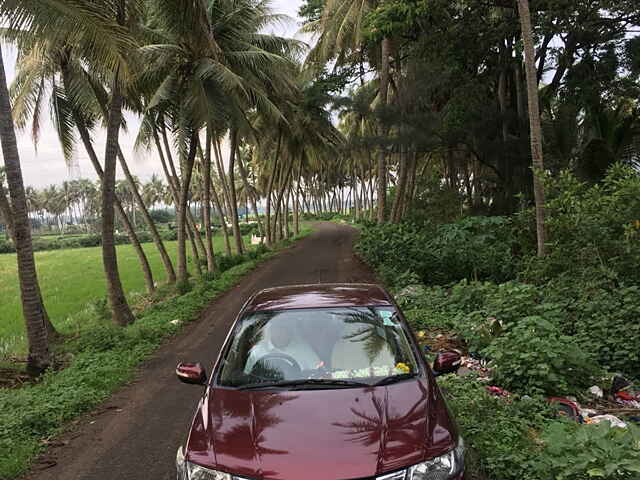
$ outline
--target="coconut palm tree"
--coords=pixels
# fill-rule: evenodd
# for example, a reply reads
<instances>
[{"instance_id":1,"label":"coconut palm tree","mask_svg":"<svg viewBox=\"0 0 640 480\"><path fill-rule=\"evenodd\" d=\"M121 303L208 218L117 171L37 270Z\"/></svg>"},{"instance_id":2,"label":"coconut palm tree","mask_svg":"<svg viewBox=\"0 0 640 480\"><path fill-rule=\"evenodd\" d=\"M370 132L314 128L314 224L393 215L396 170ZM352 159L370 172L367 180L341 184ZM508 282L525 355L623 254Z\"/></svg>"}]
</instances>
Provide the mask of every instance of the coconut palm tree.
<instances>
[{"instance_id":1,"label":"coconut palm tree","mask_svg":"<svg viewBox=\"0 0 640 480\"><path fill-rule=\"evenodd\" d=\"M335 60L337 65L342 65L356 57L361 64L365 58L378 70L378 94L375 104L384 109L389 103L389 88L391 79L390 66L392 51L392 40L387 36L383 37L379 45L379 53L374 51L366 51L363 35L363 25L368 14L377 7L380 2L376 0L367 0L359 2L354 2L350 0L327 0L321 18L305 26L303 30L318 35L318 40L307 61L309 65L322 68L328 62ZM386 214L387 182L387 153L383 145L378 151L377 168L377 199L378 203L377 216L378 223L384 223ZM387 127L380 121L378 128L379 137L384 138L387 134Z\"/></svg>"},{"instance_id":2,"label":"coconut palm tree","mask_svg":"<svg viewBox=\"0 0 640 480\"><path fill-rule=\"evenodd\" d=\"M107 127L107 136L102 187L102 221L101 225L103 262L107 284L108 296L114 322L119 325L127 325L135 320L126 300L120 279L114 239L115 174L118 152L118 139L122 123L123 91L134 71L136 36L134 30L139 24L138 19L143 11L143 0L49 0L45 2L36 2L25 0L5 0L0 3L0 13L4 18L8 35L18 38L30 37L50 40L54 45L66 44L76 46L84 64L103 77L110 87L110 94Z\"/></svg>"},{"instance_id":3,"label":"coconut palm tree","mask_svg":"<svg viewBox=\"0 0 640 480\"><path fill-rule=\"evenodd\" d=\"M18 67L17 74L11 89L14 102L14 117L19 128L26 128L29 123L33 139L37 144L42 116L40 111L49 90L51 117L58 136L65 160L70 161L73 155L77 138L72 134L75 127L91 162L98 176L102 181L104 173L91 139L91 131L100 117L102 111L96 92L108 97L96 79L90 76L70 47L66 45L55 47L49 41L29 38L20 42ZM115 203L116 212L128 235L131 243L138 257L148 292L154 292L155 286L149 262L132 224L117 197ZM169 259L168 279L171 279L172 266Z\"/></svg>"},{"instance_id":4,"label":"coconut palm tree","mask_svg":"<svg viewBox=\"0 0 640 480\"><path fill-rule=\"evenodd\" d=\"M538 256L545 256L546 250L545 205L545 194L541 177L544 171L544 167L542 143L542 130L540 116L540 109L535 52L530 9L528 0L518 0L518 7L524 47L526 79L528 98L531 143L532 165L534 172L534 187Z\"/></svg>"},{"instance_id":5,"label":"coconut palm tree","mask_svg":"<svg viewBox=\"0 0 640 480\"><path fill-rule=\"evenodd\" d=\"M182 181L177 209L178 225L178 281L186 281L186 258L184 244L188 192L199 141L198 133L206 125L211 131L212 148L222 187L223 199L231 218L237 250L242 253L244 248L239 229L234 184L236 148L231 148L229 162L232 166L225 175L222 166L220 140L225 132L230 132L231 140L238 139L237 131L245 121L245 111L255 108L278 115L278 110L266 92L290 83L286 75L290 61L286 56L295 49L297 44L260 32L277 17L270 14L267 2L250 0L234 1L230 0L190 4L188 8L166 0L157 0L151 3L149 26L158 42L143 48L142 53L149 68L142 77L142 84L154 87L148 106L148 115L155 116L160 112L171 121L181 158Z\"/></svg>"},{"instance_id":6,"label":"coconut palm tree","mask_svg":"<svg viewBox=\"0 0 640 480\"><path fill-rule=\"evenodd\" d=\"M12 226L17 256L19 280L23 312L26 324L28 343L28 370L34 374L40 374L51 364L51 357L47 327L46 315L40 292L33 251L31 235L31 227L28 216L27 204L20 162L11 110L10 97L6 81L3 57L0 51L0 141L2 148L9 194L10 206L11 210L2 215L12 219Z\"/></svg>"}]
</instances>

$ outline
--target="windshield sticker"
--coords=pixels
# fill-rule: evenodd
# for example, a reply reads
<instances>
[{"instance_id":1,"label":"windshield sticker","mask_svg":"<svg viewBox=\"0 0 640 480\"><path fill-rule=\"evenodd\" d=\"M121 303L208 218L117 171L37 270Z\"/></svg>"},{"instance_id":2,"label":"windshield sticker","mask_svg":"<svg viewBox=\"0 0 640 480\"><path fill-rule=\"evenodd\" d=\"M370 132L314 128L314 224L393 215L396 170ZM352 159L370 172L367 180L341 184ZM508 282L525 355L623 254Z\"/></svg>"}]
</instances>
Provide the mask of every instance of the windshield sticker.
<instances>
[{"instance_id":1,"label":"windshield sticker","mask_svg":"<svg viewBox=\"0 0 640 480\"><path fill-rule=\"evenodd\" d=\"M381 316L383 320L383 324L386 326L395 326L395 319L394 312L392 311L379 311L379 315Z\"/></svg>"}]
</instances>

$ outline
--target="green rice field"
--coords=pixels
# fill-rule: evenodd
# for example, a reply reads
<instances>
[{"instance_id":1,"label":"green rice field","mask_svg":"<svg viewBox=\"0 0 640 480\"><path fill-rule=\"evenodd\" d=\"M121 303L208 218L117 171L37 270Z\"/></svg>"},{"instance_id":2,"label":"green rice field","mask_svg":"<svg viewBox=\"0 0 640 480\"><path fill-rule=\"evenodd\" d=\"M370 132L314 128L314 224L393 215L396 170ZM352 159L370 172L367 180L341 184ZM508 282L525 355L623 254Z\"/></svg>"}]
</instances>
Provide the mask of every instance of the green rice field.
<instances>
[{"instance_id":1,"label":"green rice field","mask_svg":"<svg viewBox=\"0 0 640 480\"><path fill-rule=\"evenodd\" d=\"M81 312L92 303L106 298L106 287L102 263L101 247L38 252L35 254L40 284L46 307L54 325L67 334L73 323L68 318ZM24 329L15 254L1 254L0 259L0 358L23 353L25 348ZM145 292L144 278L135 251L131 245L117 246L120 273L124 288L129 296ZM143 246L150 262L156 283L161 284L165 279L165 273L160 257L154 244L149 242ZM164 242L167 249L175 262L178 242ZM224 238L215 236L214 248L216 253L224 251ZM249 237L244 244L249 245ZM190 259L189 266L194 268ZM188 254L190 249L187 244Z\"/></svg>"}]
</instances>

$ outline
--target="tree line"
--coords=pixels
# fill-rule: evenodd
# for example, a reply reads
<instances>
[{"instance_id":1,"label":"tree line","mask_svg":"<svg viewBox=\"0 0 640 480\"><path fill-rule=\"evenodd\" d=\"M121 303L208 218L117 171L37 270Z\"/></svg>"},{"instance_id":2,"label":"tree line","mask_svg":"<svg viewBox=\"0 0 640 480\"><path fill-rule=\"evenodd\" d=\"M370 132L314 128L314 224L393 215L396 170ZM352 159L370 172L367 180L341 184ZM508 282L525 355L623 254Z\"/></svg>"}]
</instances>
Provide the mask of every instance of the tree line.
<instances>
[{"instance_id":1,"label":"tree line","mask_svg":"<svg viewBox=\"0 0 640 480\"><path fill-rule=\"evenodd\" d=\"M94 192L60 207L66 217L80 204L95 213L102 239L103 261L113 322L125 326L135 321L121 286L113 236L117 222L133 237L140 217L160 253L170 284L188 283L186 248L202 258L209 273L217 269L211 231L213 216L230 220L221 222L228 249L244 252L239 213L242 205L252 213L268 245L288 235L290 218L296 231L301 212L349 211L357 220L398 223L411 217L436 218L449 208L474 214L508 214L535 204L539 255L546 254L543 178L569 168L595 184L615 161L639 163L637 102L640 70L639 12L634 0L465 0L457 2L442 0L306 0L301 8L302 30L314 36L311 49L301 42L264 32L284 17L272 12L267 0L47 0L0 0L0 13L6 26L2 36L18 48L18 71L10 90L2 69L0 80L0 126L7 186L0 182L0 207L16 244L24 312L29 342L29 366L34 373L46 369L51 360L48 339L53 333L39 289L32 250L29 208L37 208L24 187L14 129L29 129L37 142L44 110L49 110L66 159L77 149L85 150L100 181ZM164 179L163 193L149 193L132 174L119 142L126 110L140 117L136 148L155 151ZM178 256L173 265L149 210L160 202L175 207ZM106 151L97 153L92 136L101 128L107 131ZM151 273L142 248L135 249L149 284ZM115 182L118 165L125 177L124 183ZM195 203L202 207L197 219L191 207Z\"/></svg>"}]
</instances>

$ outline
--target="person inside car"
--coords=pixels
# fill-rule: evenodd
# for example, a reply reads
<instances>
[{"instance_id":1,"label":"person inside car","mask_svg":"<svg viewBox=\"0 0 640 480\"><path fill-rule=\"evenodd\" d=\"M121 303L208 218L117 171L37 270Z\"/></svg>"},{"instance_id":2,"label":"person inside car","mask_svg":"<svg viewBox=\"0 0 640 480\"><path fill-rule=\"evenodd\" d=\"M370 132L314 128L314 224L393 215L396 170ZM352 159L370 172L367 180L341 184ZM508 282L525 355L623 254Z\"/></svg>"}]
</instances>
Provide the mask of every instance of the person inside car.
<instances>
[{"instance_id":1,"label":"person inside car","mask_svg":"<svg viewBox=\"0 0 640 480\"><path fill-rule=\"evenodd\" d=\"M266 325L265 338L253 347L247 360L245 367L245 373L249 374L253 372L257 363L264 359L282 358L291 357L299 366L302 371L308 371L315 370L322 366L322 362L314 350L305 339L300 336L295 328L290 325L284 320L273 319ZM272 368L278 368L271 361L270 363Z\"/></svg>"}]
</instances>

